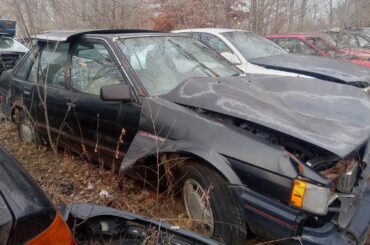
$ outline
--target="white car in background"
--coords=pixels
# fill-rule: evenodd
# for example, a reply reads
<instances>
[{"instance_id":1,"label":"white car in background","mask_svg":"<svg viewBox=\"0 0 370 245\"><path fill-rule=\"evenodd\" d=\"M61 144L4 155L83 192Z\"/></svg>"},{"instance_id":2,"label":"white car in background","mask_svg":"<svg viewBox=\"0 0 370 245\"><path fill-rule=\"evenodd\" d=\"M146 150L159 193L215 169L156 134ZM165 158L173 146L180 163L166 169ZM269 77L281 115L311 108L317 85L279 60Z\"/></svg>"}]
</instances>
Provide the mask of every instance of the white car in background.
<instances>
[{"instance_id":1,"label":"white car in background","mask_svg":"<svg viewBox=\"0 0 370 245\"><path fill-rule=\"evenodd\" d=\"M285 50L271 41L250 31L235 29L211 28L198 28L172 31L175 33L182 33L187 34L199 40L207 45L223 56L245 73L252 73L287 76L296 76L313 77L327 81L340 83L355 86L369 91L370 83L370 69L362 66L339 60L328 58L315 56L297 55L290 54Z\"/></svg>"},{"instance_id":2,"label":"white car in background","mask_svg":"<svg viewBox=\"0 0 370 245\"><path fill-rule=\"evenodd\" d=\"M210 28L201 28L197 29L188 29L172 31L175 33L189 33L195 38L201 41L206 44L219 53L240 69L246 73L262 74L288 76L301 77L303 76L296 73L280 71L265 68L265 67L253 64L248 61L243 54L243 50L239 50L226 36L228 32L239 32L242 30L234 29ZM274 52L275 49L277 53L284 52L281 48L271 41L268 45L270 45L271 52ZM267 47L261 47L264 48L269 48Z\"/></svg>"}]
</instances>

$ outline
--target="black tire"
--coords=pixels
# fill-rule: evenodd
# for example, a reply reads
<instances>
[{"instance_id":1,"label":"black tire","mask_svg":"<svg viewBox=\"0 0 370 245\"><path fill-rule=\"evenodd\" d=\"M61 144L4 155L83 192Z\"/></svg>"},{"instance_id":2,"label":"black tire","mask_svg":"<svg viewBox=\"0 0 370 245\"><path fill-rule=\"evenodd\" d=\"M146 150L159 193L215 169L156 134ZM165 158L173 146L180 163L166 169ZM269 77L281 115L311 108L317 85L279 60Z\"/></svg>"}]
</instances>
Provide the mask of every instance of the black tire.
<instances>
[{"instance_id":1,"label":"black tire","mask_svg":"<svg viewBox=\"0 0 370 245\"><path fill-rule=\"evenodd\" d=\"M207 166L204 164L193 161L189 161L178 167L181 180L181 188L185 206L186 206L185 195L185 183L193 182L193 180L200 184L203 190L207 190L208 196L208 202L211 208L213 215L213 231L210 237L217 240L220 240L226 244L244 244L247 236L247 227L245 217L237 200L228 185L228 183L217 171L212 168Z\"/></svg>"},{"instance_id":2,"label":"black tire","mask_svg":"<svg viewBox=\"0 0 370 245\"><path fill-rule=\"evenodd\" d=\"M24 110L17 108L16 108L13 114L13 119L15 124L17 128L18 136L21 142L26 144L35 143L36 145L40 145L42 141L41 142L41 137L33 122L29 117ZM27 128L30 134L26 136L24 129Z\"/></svg>"}]
</instances>

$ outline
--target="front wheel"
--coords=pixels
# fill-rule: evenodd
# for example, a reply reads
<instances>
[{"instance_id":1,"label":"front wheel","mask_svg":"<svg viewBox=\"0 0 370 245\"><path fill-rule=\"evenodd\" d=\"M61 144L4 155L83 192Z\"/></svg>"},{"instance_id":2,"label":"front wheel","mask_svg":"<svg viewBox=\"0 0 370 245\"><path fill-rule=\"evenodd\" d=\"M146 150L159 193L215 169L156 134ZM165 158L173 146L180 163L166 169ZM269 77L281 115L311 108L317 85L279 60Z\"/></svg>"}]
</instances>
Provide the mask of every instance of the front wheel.
<instances>
[{"instance_id":1,"label":"front wheel","mask_svg":"<svg viewBox=\"0 0 370 245\"><path fill-rule=\"evenodd\" d=\"M198 162L187 162L179 167L180 177L182 180L182 195L187 213L192 218L196 231L208 237L222 241L227 244L244 244L247 233L246 222L242 210L235 197L228 185L227 181L215 170Z\"/></svg>"}]
</instances>

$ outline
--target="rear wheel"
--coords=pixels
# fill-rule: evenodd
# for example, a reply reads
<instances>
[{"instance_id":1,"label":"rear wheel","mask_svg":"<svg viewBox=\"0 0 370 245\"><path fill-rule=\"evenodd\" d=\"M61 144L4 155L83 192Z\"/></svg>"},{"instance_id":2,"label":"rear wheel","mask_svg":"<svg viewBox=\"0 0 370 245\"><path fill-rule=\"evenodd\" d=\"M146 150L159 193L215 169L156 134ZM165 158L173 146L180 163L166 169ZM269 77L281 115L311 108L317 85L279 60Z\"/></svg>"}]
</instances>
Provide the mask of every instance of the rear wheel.
<instances>
[{"instance_id":1,"label":"rear wheel","mask_svg":"<svg viewBox=\"0 0 370 245\"><path fill-rule=\"evenodd\" d=\"M215 170L200 163L191 161L183 164L179 170L182 181L182 195L188 215L192 218L196 231L208 237L223 241L227 244L244 244L247 233L246 222L242 210L235 197L228 185L227 181Z\"/></svg>"},{"instance_id":2,"label":"rear wheel","mask_svg":"<svg viewBox=\"0 0 370 245\"><path fill-rule=\"evenodd\" d=\"M24 110L16 108L14 112L13 117L15 124L17 128L18 134L20 141L27 144L34 143L39 144L41 143L41 139L37 130L34 124Z\"/></svg>"}]
</instances>

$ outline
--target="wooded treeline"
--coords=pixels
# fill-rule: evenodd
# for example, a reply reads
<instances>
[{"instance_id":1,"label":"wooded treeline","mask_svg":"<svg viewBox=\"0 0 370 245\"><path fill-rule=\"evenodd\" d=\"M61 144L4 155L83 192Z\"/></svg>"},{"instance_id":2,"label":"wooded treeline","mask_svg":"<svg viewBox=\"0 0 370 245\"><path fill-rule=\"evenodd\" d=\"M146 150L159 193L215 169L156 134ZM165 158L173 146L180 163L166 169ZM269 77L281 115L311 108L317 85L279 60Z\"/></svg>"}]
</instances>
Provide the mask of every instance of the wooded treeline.
<instances>
[{"instance_id":1,"label":"wooded treeline","mask_svg":"<svg viewBox=\"0 0 370 245\"><path fill-rule=\"evenodd\" d=\"M25 26L32 33L48 30L65 29L110 28L138 28L155 29L167 31L172 29L202 27L219 27L248 29L263 35L271 33L277 33L297 31L317 31L335 28L348 28L370 26L370 0L0 0L0 13L2 17L14 18L18 20L19 33L25 35Z\"/></svg>"}]
</instances>

